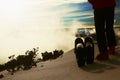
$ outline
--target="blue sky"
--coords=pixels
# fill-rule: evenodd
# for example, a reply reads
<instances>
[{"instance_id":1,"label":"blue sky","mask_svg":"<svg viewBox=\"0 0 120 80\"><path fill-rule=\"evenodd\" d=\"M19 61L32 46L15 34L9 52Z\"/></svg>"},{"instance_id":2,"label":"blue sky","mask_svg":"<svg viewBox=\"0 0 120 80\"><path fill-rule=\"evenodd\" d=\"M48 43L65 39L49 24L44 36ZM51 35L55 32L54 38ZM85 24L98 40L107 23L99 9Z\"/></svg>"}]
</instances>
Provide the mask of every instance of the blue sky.
<instances>
[{"instance_id":1,"label":"blue sky","mask_svg":"<svg viewBox=\"0 0 120 80\"><path fill-rule=\"evenodd\" d=\"M77 24L74 23L76 23L81 26L93 26L94 25L93 10L91 4L87 2L84 2L80 3L69 3L60 5L55 8L60 11L61 9L61 11L64 10L70 10L65 12L67 13L63 13L65 14L61 16L61 21L62 21L64 26L67 27L72 26ZM117 4L115 11L115 25L120 25L120 1L119 0L115 0L117 1L116 4L117 2L116 6Z\"/></svg>"}]
</instances>

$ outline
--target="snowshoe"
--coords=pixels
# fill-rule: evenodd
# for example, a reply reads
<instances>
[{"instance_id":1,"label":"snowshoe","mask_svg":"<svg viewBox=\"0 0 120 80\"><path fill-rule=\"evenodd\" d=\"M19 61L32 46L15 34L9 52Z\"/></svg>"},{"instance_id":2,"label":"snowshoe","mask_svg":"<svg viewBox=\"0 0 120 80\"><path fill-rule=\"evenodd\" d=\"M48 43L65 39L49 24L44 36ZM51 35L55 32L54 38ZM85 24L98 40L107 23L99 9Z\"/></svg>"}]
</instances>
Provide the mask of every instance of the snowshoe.
<instances>
[{"instance_id":1,"label":"snowshoe","mask_svg":"<svg viewBox=\"0 0 120 80\"><path fill-rule=\"evenodd\" d=\"M85 46L83 40L80 38L76 38L75 42L75 46L74 53L75 53L78 66L80 67L85 65Z\"/></svg>"},{"instance_id":2,"label":"snowshoe","mask_svg":"<svg viewBox=\"0 0 120 80\"><path fill-rule=\"evenodd\" d=\"M85 51L86 55L86 63L88 64L92 64L94 61L94 45L93 41L91 37L86 37L85 40L85 46L86 50L85 48L86 53Z\"/></svg>"}]
</instances>

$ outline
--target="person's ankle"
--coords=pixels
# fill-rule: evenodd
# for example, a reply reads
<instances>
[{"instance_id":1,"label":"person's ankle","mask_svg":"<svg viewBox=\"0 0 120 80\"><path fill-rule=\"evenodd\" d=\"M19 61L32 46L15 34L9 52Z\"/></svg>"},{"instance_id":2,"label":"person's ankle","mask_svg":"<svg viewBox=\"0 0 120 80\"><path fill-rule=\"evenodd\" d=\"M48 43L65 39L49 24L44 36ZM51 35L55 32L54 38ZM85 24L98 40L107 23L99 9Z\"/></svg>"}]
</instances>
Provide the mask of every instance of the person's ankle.
<instances>
[{"instance_id":1,"label":"person's ankle","mask_svg":"<svg viewBox=\"0 0 120 80\"><path fill-rule=\"evenodd\" d=\"M110 46L108 52L109 50L109 54L115 54L115 46Z\"/></svg>"},{"instance_id":2,"label":"person's ankle","mask_svg":"<svg viewBox=\"0 0 120 80\"><path fill-rule=\"evenodd\" d=\"M109 59L109 55L108 51L104 51L106 52L102 52L95 58L98 60L108 60Z\"/></svg>"}]
</instances>

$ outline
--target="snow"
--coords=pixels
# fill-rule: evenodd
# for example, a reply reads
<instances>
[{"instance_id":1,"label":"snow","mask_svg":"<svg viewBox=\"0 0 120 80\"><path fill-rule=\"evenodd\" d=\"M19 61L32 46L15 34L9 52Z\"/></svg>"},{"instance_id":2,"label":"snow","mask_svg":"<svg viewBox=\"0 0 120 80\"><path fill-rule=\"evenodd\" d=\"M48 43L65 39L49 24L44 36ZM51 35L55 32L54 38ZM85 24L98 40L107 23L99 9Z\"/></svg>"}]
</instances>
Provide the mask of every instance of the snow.
<instances>
[{"instance_id":1,"label":"snow","mask_svg":"<svg viewBox=\"0 0 120 80\"><path fill-rule=\"evenodd\" d=\"M71 50L67 52L62 56L64 57L61 57L55 60L43 62L38 63L38 65L37 67L33 67L32 69L24 71L22 70L15 72L15 74L13 75L9 75L11 74L6 71L2 72L1 72L4 76L5 77L0 80L120 80L120 75L119 77L120 71L120 61L119 56L120 58L120 53L116 53L118 54L116 55L110 55L110 60L104 61L97 61L96 59L94 64L85 65L85 66L80 68L77 66L76 59L74 53L74 52L75 51ZM98 53L98 50L96 45L95 47L95 55L99 54ZM118 47L116 48L117 52L119 52L120 48L119 50L120 47Z\"/></svg>"}]
</instances>

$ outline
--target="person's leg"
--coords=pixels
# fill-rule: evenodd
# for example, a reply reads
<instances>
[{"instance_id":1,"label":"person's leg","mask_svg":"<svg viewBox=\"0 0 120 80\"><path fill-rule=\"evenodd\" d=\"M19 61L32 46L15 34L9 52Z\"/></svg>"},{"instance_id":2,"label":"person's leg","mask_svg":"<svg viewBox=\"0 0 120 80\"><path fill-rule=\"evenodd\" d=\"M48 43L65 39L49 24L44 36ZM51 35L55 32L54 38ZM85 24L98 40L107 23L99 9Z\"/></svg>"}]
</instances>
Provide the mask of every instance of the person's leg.
<instances>
[{"instance_id":1,"label":"person's leg","mask_svg":"<svg viewBox=\"0 0 120 80\"><path fill-rule=\"evenodd\" d=\"M94 18L95 22L95 26L97 38L97 41L100 53L105 52L107 50L107 46L106 42L107 44L106 40L106 36L105 27L105 23L104 12L103 11L105 10L95 10L94 15L95 20Z\"/></svg>"},{"instance_id":2,"label":"person's leg","mask_svg":"<svg viewBox=\"0 0 120 80\"><path fill-rule=\"evenodd\" d=\"M109 52L110 54L114 54L115 52L116 41L114 29L113 30L114 22L114 8L108 8L110 9L106 10L106 35L108 43L109 48Z\"/></svg>"},{"instance_id":3,"label":"person's leg","mask_svg":"<svg viewBox=\"0 0 120 80\"><path fill-rule=\"evenodd\" d=\"M97 56L97 59L100 59L98 60L103 59L108 59L107 45L106 36L105 23L105 12L104 14L105 10L99 9L98 9L94 11L94 14L95 26L97 38L97 41L100 54Z\"/></svg>"}]
</instances>

